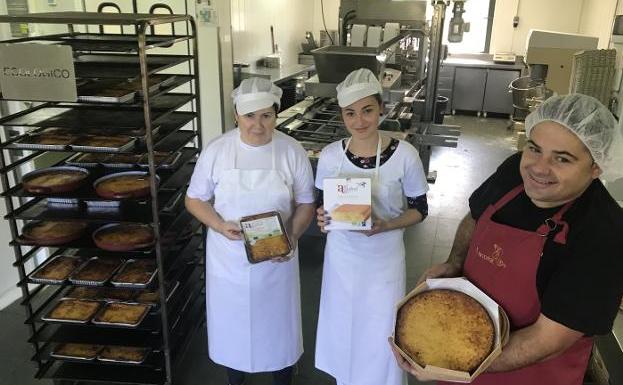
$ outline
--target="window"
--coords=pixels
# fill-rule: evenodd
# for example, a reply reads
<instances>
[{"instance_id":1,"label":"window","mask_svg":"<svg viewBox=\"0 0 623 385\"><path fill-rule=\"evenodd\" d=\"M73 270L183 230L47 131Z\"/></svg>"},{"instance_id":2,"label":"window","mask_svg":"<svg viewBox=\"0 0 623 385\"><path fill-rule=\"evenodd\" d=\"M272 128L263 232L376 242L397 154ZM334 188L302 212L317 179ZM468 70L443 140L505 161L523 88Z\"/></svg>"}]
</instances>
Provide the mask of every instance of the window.
<instances>
[{"instance_id":1,"label":"window","mask_svg":"<svg viewBox=\"0 0 623 385\"><path fill-rule=\"evenodd\" d=\"M449 28L449 23L453 16L452 9L452 5L447 8L444 29L444 44L448 44L448 53L477 53L488 52L495 5L495 0L470 0L465 2L464 11L462 17L464 21L470 23L470 31L464 33L462 42L456 43L452 43L447 40Z\"/></svg>"},{"instance_id":2,"label":"window","mask_svg":"<svg viewBox=\"0 0 623 385\"><path fill-rule=\"evenodd\" d=\"M27 0L7 0L7 15L28 15L28 5ZM10 23L11 34L13 38L28 37L28 23Z\"/></svg>"}]
</instances>

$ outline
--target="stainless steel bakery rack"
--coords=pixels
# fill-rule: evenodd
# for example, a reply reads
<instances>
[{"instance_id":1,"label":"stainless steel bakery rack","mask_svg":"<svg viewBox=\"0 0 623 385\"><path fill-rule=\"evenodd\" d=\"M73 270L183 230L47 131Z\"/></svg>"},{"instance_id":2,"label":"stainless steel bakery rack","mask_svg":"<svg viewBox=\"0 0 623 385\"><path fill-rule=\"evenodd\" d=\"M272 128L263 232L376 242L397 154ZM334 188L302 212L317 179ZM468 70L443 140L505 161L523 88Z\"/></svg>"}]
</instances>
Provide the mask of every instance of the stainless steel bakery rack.
<instances>
[{"instance_id":1,"label":"stainless steel bakery rack","mask_svg":"<svg viewBox=\"0 0 623 385\"><path fill-rule=\"evenodd\" d=\"M195 331L202 325L205 303L203 289L204 239L200 224L183 208L183 198L200 149L200 105L196 26L192 17L185 15L62 12L0 17L0 23L67 24L67 33L7 40L5 44L54 44L72 47L78 94L81 85L89 83L90 94L73 102L24 103L23 110L0 119L3 132L0 148L0 179L11 235L23 304L37 378L49 378L60 384L97 383L172 384L180 361ZM152 258L157 262L157 277L145 288L130 288L126 295L136 302L144 295L156 297L146 317L135 327L49 321L46 315L77 286L67 279L42 283L32 278L34 272L56 257L63 255L126 259ZM75 191L58 194L35 194L24 189L21 180L26 172L44 167L64 165L78 153L146 154L147 162L132 164L92 163L87 183ZM153 227L155 239L153 246L124 252L106 251L97 247L90 235L96 228L109 223L146 223ZM108 174L132 170L148 171L150 177L149 196L132 199L105 199L95 194L92 182ZM149 348L146 358L132 363L95 359L74 359L51 353L62 343L132 346ZM33 221L87 222L87 231L83 237L60 245L33 243L21 235L22 226ZM77 135L131 136L131 144L122 148L78 146L70 144L48 147L30 143L29 139L52 127L59 127ZM99 98L91 93L100 83L108 85L117 82L124 86L135 85L124 99ZM76 31L86 26L119 25L135 30L133 34L108 34ZM160 35L153 33L153 26L167 23L185 23L187 32L182 34ZM175 154L175 161L165 167L155 159L163 154ZM102 287L110 291L119 289L106 282ZM187 52L180 55L176 45ZM98 300L111 301L104 296Z\"/></svg>"}]
</instances>

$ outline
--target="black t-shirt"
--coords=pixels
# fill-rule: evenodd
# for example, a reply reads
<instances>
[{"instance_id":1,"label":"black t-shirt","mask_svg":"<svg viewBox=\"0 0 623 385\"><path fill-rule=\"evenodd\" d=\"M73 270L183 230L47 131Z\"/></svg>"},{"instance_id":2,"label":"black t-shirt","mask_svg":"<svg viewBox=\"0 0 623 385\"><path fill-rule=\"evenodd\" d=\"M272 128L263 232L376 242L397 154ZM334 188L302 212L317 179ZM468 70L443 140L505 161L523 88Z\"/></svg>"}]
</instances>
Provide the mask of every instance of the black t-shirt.
<instances>
[{"instance_id":1,"label":"black t-shirt","mask_svg":"<svg viewBox=\"0 0 623 385\"><path fill-rule=\"evenodd\" d=\"M570 225L566 246L552 241L556 232L551 233L545 244L536 279L542 314L555 321L587 335L604 334L611 331L613 321L617 314L623 292L623 210L609 194L601 182L597 178L572 205L562 218ZM495 173L491 176L471 195L469 201L472 218L478 219L485 209L522 182L519 170L520 154L514 154L502 163ZM491 217L494 222L526 230L534 231L561 208L559 207L544 209L535 206L524 191Z\"/></svg>"}]
</instances>

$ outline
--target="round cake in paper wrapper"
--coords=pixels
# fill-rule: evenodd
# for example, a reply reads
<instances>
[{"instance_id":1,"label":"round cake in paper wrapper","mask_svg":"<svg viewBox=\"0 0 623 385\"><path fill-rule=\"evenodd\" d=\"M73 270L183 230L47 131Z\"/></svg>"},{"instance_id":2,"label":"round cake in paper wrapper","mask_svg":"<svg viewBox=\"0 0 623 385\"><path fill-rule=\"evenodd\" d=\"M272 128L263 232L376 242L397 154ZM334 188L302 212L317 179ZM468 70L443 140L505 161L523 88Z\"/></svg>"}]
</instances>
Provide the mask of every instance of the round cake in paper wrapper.
<instances>
[{"instance_id":1,"label":"round cake in paper wrapper","mask_svg":"<svg viewBox=\"0 0 623 385\"><path fill-rule=\"evenodd\" d=\"M447 289L434 289L419 293L405 302L398 311L395 334L396 344L416 362L423 367L429 365L458 371L473 372L489 355L494 348L495 338L495 326L486 310L477 300L461 292Z\"/></svg>"}]
</instances>

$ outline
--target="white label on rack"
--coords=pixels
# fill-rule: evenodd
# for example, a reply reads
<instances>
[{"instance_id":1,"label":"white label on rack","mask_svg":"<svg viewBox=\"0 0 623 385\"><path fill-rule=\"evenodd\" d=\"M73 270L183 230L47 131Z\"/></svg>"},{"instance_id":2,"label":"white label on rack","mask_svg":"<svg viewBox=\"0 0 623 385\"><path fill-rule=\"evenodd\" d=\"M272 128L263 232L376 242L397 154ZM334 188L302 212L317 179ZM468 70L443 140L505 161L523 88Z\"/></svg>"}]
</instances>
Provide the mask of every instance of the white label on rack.
<instances>
[{"instance_id":1,"label":"white label on rack","mask_svg":"<svg viewBox=\"0 0 623 385\"><path fill-rule=\"evenodd\" d=\"M66 46L30 43L28 44L0 44L0 83L3 98L8 99L36 101L62 101L75 102L77 98L77 93L74 66L71 47Z\"/></svg>"}]
</instances>

